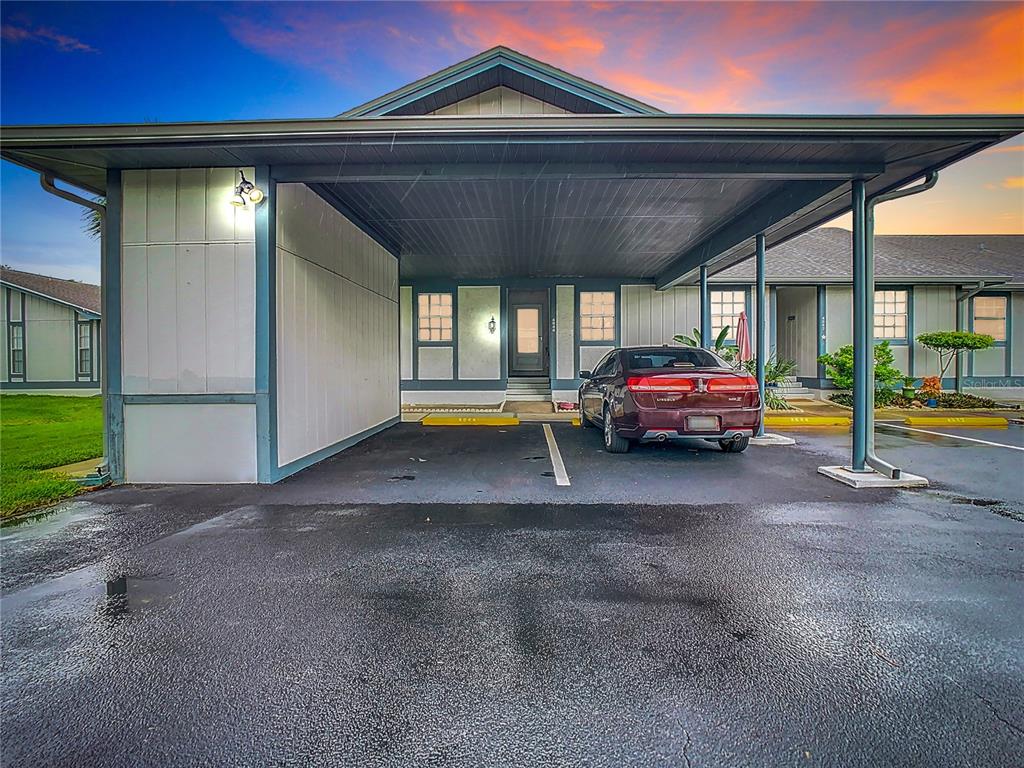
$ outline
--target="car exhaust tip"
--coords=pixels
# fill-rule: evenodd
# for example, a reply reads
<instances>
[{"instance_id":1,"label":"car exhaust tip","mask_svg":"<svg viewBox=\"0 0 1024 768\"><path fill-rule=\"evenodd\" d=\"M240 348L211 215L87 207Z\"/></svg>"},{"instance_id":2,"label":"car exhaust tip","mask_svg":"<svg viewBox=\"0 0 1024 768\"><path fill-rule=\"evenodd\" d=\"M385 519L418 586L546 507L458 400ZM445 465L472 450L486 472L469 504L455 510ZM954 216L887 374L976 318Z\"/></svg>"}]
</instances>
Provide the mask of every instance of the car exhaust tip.
<instances>
[{"instance_id":1,"label":"car exhaust tip","mask_svg":"<svg viewBox=\"0 0 1024 768\"><path fill-rule=\"evenodd\" d=\"M658 442L665 442L668 436L664 433L659 433L656 439L657 439Z\"/></svg>"}]
</instances>

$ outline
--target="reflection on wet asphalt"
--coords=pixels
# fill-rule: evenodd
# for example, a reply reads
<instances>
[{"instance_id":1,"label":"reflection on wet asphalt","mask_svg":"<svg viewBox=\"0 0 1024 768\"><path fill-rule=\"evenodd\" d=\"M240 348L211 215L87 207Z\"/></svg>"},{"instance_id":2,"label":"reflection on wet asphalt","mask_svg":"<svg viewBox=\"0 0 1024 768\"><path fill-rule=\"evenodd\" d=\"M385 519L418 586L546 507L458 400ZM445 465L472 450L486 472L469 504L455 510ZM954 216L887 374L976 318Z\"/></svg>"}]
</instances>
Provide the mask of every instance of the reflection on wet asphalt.
<instances>
[{"instance_id":1,"label":"reflection on wet asphalt","mask_svg":"<svg viewBox=\"0 0 1024 768\"><path fill-rule=\"evenodd\" d=\"M234 507L169 523L181 510L155 506L134 515L106 514L65 526L39 543L23 532L18 543L5 542L5 568L35 574L0 600L4 649L3 756L5 765L330 765L561 766L686 765L709 765L1008 765L1021 763L1021 577L1020 524L980 507L926 494L900 494L882 500L680 506L392 504ZM49 549L70 552L90 537L135 543L106 552L98 562L46 578L39 560Z\"/></svg>"}]
</instances>

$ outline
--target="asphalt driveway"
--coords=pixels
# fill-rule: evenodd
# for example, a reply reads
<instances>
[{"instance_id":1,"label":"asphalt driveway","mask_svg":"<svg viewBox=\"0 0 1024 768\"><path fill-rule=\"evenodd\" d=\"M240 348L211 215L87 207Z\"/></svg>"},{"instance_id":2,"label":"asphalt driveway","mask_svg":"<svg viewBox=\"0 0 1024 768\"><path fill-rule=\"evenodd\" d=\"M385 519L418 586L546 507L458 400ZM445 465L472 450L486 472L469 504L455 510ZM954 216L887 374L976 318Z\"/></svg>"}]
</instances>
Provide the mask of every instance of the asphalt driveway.
<instances>
[{"instance_id":1,"label":"asphalt driveway","mask_svg":"<svg viewBox=\"0 0 1024 768\"><path fill-rule=\"evenodd\" d=\"M806 435L796 449L750 449L743 455L652 446L620 458L597 453L597 437L565 426L554 430L573 485L555 486L539 427L452 432L431 439L426 428L405 425L273 488L124 488L92 494L50 518L3 531L3 765L280 765L439 766L813 765L1002 766L1024 764L1024 573L1018 452L978 446L949 450L958 462L1018 462L1018 472L976 494L958 479L923 492L856 492L813 474L815 465L843 453L846 434ZM894 432L884 448L910 462L935 461L939 447Z\"/></svg>"}]
</instances>

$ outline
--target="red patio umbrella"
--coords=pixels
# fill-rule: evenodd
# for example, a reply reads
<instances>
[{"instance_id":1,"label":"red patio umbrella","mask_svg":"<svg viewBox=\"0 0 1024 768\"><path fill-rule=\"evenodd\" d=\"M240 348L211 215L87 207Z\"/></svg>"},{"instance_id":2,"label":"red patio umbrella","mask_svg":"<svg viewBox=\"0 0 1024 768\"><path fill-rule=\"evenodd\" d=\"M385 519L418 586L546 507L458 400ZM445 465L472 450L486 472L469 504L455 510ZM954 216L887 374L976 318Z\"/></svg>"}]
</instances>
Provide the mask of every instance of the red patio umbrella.
<instances>
[{"instance_id":1,"label":"red patio umbrella","mask_svg":"<svg viewBox=\"0 0 1024 768\"><path fill-rule=\"evenodd\" d=\"M747 317L745 311L741 311L738 320L736 338L738 357L739 362L745 362L752 359L752 354L750 336Z\"/></svg>"}]
</instances>

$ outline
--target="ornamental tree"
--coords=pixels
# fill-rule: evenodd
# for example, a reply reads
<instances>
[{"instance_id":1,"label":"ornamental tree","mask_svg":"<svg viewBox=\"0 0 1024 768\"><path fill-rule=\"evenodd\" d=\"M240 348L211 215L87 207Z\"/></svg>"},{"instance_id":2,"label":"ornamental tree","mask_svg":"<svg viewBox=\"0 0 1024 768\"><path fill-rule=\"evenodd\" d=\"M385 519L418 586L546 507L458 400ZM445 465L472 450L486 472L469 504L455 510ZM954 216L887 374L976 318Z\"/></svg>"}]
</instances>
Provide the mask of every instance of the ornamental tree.
<instances>
[{"instance_id":1,"label":"ornamental tree","mask_svg":"<svg viewBox=\"0 0 1024 768\"><path fill-rule=\"evenodd\" d=\"M845 345L832 353L823 355L818 358L818 362L825 366L828 374L837 388L843 390L849 390L853 388L853 357L853 345ZM888 341L883 341L874 346L874 376L876 389L888 389L903 379L903 374L893 366L894 356Z\"/></svg>"},{"instance_id":2,"label":"ornamental tree","mask_svg":"<svg viewBox=\"0 0 1024 768\"><path fill-rule=\"evenodd\" d=\"M944 377L947 370L954 359L958 359L960 353L964 351L980 350L992 347L994 343L993 337L989 335L962 331L940 331L921 334L916 337L917 342L934 351L938 354L940 363L940 379Z\"/></svg>"}]
</instances>

